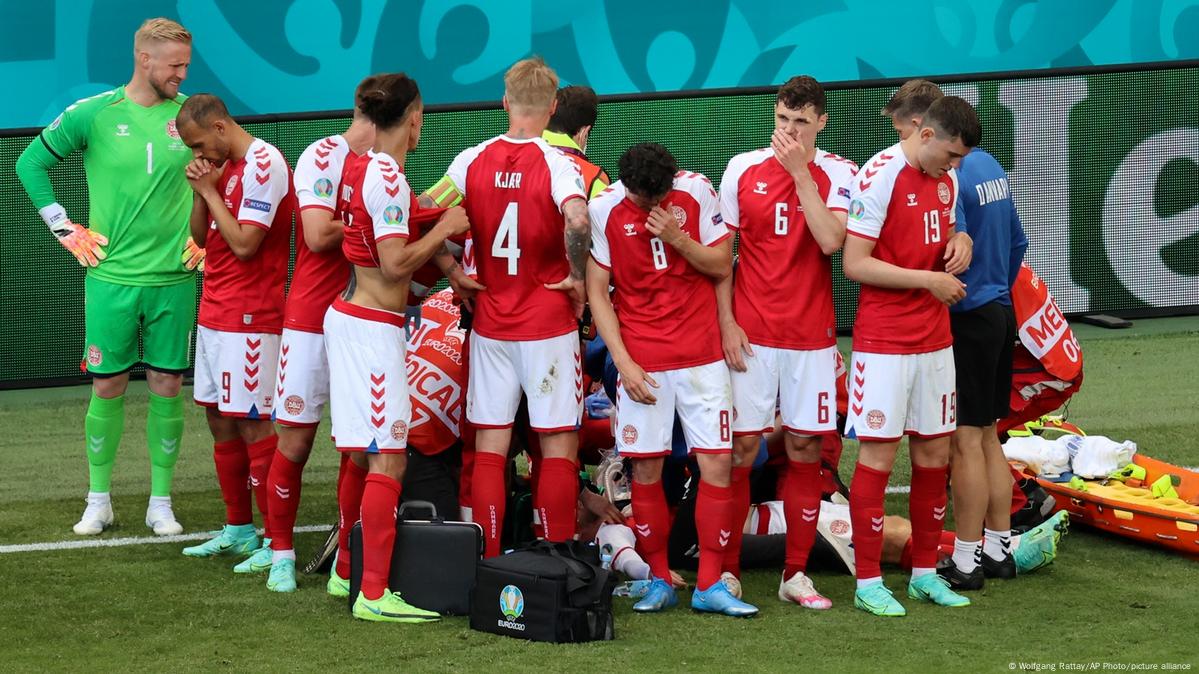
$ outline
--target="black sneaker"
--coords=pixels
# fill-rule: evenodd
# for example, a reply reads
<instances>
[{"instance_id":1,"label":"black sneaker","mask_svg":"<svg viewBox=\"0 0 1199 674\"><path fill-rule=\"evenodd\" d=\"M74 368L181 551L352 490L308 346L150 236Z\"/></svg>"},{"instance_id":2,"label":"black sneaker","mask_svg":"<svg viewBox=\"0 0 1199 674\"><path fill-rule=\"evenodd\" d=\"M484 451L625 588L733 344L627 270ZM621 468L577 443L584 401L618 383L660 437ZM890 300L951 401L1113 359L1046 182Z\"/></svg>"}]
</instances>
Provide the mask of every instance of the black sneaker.
<instances>
[{"instance_id":1,"label":"black sneaker","mask_svg":"<svg viewBox=\"0 0 1199 674\"><path fill-rule=\"evenodd\" d=\"M938 566L937 573L948 582L951 589L955 591L967 591L980 590L984 587L985 578L982 566L977 566L971 573L963 573L950 558L946 563Z\"/></svg>"},{"instance_id":2,"label":"black sneaker","mask_svg":"<svg viewBox=\"0 0 1199 674\"><path fill-rule=\"evenodd\" d=\"M1016 577L1017 571L1014 558L1011 553L1006 554L1002 560L994 560L989 555L984 553L982 556L980 567L985 577L995 579L1012 579Z\"/></svg>"}]
</instances>

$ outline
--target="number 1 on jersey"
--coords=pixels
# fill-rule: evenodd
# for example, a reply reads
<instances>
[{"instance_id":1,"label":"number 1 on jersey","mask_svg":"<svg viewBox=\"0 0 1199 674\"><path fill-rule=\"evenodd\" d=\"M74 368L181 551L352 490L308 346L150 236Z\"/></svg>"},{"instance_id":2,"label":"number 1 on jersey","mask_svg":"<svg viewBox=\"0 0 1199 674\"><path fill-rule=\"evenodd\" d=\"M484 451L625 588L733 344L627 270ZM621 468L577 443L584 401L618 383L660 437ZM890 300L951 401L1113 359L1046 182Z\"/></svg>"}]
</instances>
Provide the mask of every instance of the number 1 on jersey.
<instances>
[{"instance_id":1,"label":"number 1 on jersey","mask_svg":"<svg viewBox=\"0 0 1199 674\"><path fill-rule=\"evenodd\" d=\"M147 142L146 147L146 170L147 174L152 174L153 170L153 148L151 142Z\"/></svg>"},{"instance_id":2,"label":"number 1 on jersey","mask_svg":"<svg viewBox=\"0 0 1199 674\"><path fill-rule=\"evenodd\" d=\"M516 277L521 250L518 246L518 230L517 226L518 214L518 203L510 202L505 210L491 248L491 254L497 258L507 258L507 275Z\"/></svg>"}]
</instances>

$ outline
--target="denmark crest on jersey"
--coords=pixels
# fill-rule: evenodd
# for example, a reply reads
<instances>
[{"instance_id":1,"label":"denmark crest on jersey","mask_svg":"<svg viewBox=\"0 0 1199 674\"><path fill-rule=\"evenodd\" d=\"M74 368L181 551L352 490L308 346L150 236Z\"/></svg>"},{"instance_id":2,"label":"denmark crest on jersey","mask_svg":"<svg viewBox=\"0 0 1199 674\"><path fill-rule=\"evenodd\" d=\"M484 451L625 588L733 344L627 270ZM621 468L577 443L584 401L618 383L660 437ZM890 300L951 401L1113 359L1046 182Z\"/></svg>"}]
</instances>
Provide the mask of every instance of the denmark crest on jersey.
<instances>
[{"instance_id":1,"label":"denmark crest on jersey","mask_svg":"<svg viewBox=\"0 0 1199 674\"><path fill-rule=\"evenodd\" d=\"M943 182L938 185L938 196L941 203L946 205L950 203L951 195L949 186Z\"/></svg>"},{"instance_id":2,"label":"denmark crest on jersey","mask_svg":"<svg viewBox=\"0 0 1199 674\"><path fill-rule=\"evenodd\" d=\"M166 133L170 138L179 139L180 137L177 128L176 119L171 119L166 122Z\"/></svg>"},{"instance_id":3,"label":"denmark crest on jersey","mask_svg":"<svg viewBox=\"0 0 1199 674\"><path fill-rule=\"evenodd\" d=\"M677 205L671 205L671 213L677 221L680 228L686 225L687 219L686 211L681 207Z\"/></svg>"}]
</instances>

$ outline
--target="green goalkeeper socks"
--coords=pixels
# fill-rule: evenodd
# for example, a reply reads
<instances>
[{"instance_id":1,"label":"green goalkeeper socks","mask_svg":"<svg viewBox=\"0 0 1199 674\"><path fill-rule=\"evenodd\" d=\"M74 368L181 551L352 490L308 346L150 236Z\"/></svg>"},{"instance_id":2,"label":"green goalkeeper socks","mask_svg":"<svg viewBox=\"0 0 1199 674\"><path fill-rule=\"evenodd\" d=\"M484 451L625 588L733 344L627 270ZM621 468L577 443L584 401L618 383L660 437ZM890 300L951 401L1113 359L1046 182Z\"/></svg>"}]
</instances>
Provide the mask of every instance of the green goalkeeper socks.
<instances>
[{"instance_id":1,"label":"green goalkeeper socks","mask_svg":"<svg viewBox=\"0 0 1199 674\"><path fill-rule=\"evenodd\" d=\"M89 491L97 493L109 493L112 471L124 424L124 396L109 399L101 398L93 390L85 421L86 451L89 463Z\"/></svg>"},{"instance_id":2,"label":"green goalkeeper socks","mask_svg":"<svg viewBox=\"0 0 1199 674\"><path fill-rule=\"evenodd\" d=\"M150 391L146 431L151 470L151 496L166 497L170 495L174 471L181 443L184 421L184 402L182 393L170 398L159 396Z\"/></svg>"}]
</instances>

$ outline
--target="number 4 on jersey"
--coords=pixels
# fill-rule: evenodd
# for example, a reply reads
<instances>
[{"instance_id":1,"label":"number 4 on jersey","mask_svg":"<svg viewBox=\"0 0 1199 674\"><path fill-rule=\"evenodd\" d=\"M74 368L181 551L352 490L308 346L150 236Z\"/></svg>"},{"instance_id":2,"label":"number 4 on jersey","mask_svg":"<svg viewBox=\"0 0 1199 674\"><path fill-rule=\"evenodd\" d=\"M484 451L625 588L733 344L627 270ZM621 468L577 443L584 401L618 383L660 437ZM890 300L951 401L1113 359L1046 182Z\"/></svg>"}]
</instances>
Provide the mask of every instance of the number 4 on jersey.
<instances>
[{"instance_id":1,"label":"number 4 on jersey","mask_svg":"<svg viewBox=\"0 0 1199 674\"><path fill-rule=\"evenodd\" d=\"M507 275L512 276L517 276L518 262L522 250L518 247L518 203L510 202L504 212L495 238L491 248L492 257L507 259Z\"/></svg>"}]
</instances>

